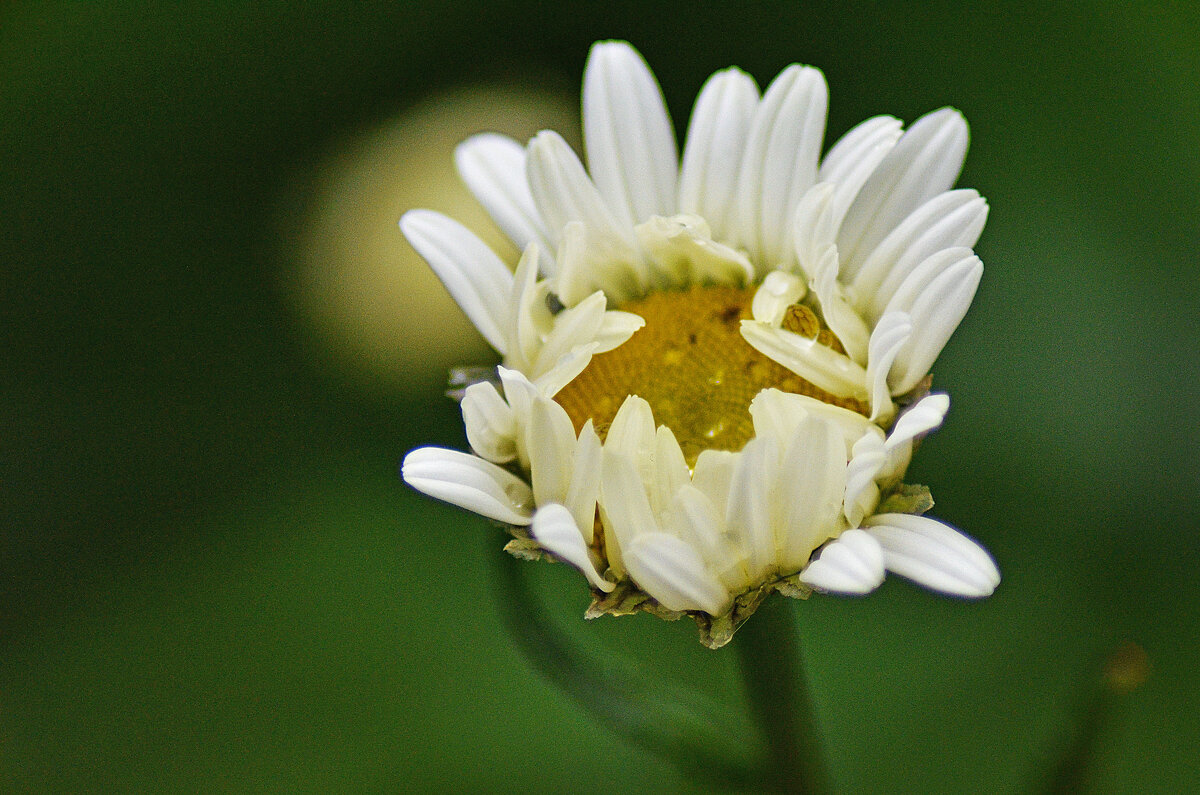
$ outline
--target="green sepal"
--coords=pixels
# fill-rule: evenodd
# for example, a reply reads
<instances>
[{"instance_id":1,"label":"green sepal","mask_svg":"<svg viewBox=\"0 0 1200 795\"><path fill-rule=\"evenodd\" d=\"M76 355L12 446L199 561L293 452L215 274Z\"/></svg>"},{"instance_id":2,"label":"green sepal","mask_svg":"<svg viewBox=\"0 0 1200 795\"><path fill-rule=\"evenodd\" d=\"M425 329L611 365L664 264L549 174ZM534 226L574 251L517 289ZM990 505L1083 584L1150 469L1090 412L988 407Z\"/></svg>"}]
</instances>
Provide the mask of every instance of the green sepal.
<instances>
[{"instance_id":1,"label":"green sepal","mask_svg":"<svg viewBox=\"0 0 1200 795\"><path fill-rule=\"evenodd\" d=\"M798 574L783 578L774 583L774 590L787 598L806 600L812 595L813 589L801 582Z\"/></svg>"},{"instance_id":2,"label":"green sepal","mask_svg":"<svg viewBox=\"0 0 1200 795\"><path fill-rule=\"evenodd\" d=\"M502 550L519 559L533 561L550 558L534 539L526 537L515 537L506 544Z\"/></svg>"},{"instance_id":3,"label":"green sepal","mask_svg":"<svg viewBox=\"0 0 1200 795\"><path fill-rule=\"evenodd\" d=\"M882 500L874 513L896 513L922 515L934 507L934 500L928 487L917 484L906 484L902 483L897 485L893 491Z\"/></svg>"},{"instance_id":4,"label":"green sepal","mask_svg":"<svg viewBox=\"0 0 1200 795\"><path fill-rule=\"evenodd\" d=\"M616 616L633 614L641 610L646 610L645 604L651 598L638 589L628 580L623 580L617 584L613 591L606 593L593 589L593 600L585 612L585 619L593 619L606 614Z\"/></svg>"},{"instance_id":5,"label":"green sepal","mask_svg":"<svg viewBox=\"0 0 1200 795\"><path fill-rule=\"evenodd\" d=\"M691 614L698 626L700 643L711 649L717 649L727 644L741 625L756 611L773 588L770 584L737 596L730 609L720 616L715 617L703 612L695 612Z\"/></svg>"}]
</instances>

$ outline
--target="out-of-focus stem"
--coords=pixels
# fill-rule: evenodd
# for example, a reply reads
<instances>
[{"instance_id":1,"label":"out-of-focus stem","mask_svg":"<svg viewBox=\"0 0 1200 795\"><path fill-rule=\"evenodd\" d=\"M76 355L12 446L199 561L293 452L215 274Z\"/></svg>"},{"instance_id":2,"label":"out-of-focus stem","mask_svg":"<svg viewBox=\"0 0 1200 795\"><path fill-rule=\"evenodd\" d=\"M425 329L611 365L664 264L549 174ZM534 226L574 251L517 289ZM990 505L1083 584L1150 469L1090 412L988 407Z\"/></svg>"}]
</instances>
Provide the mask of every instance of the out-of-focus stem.
<instances>
[{"instance_id":1,"label":"out-of-focus stem","mask_svg":"<svg viewBox=\"0 0 1200 795\"><path fill-rule=\"evenodd\" d=\"M733 642L739 653L745 686L752 710L765 738L770 758L767 768L769 779L764 783L777 792L819 794L829 791L818 728L805 679L791 600L775 596L767 599L739 630Z\"/></svg>"}]
</instances>

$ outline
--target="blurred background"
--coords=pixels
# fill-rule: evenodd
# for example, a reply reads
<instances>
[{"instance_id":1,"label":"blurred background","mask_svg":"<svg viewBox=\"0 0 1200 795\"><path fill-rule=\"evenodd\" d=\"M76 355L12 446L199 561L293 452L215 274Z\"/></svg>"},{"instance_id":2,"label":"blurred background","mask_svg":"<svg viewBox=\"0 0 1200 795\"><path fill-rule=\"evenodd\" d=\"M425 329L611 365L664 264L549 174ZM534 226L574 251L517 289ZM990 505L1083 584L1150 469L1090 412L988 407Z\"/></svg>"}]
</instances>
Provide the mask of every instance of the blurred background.
<instances>
[{"instance_id":1,"label":"blurred background","mask_svg":"<svg viewBox=\"0 0 1200 795\"><path fill-rule=\"evenodd\" d=\"M911 119L948 103L972 123L972 148L960 184L981 190L993 208L979 251L988 269L974 307L936 367L936 384L954 397L946 427L923 446L909 479L932 486L939 516L983 540L1006 576L994 598L975 605L938 598L894 579L867 600L816 598L794 605L833 776L842 792L1016 792L1034 788L1076 727L1106 655L1127 640L1148 653L1150 679L1118 704L1097 733L1093 785L1102 792L1193 792L1200 773L1200 577L1196 397L1200 212L1200 6L1185 2L1017 2L967 9L960 1L544 4L533 2L197 3L8 2L0 13L0 370L0 784L5 791L487 790L570 791L596 781L613 791L704 789L604 726L535 674L507 636L496 601L502 531L408 491L396 477L400 456L419 444L465 447L456 406L441 395L447 366L495 361L404 243L395 222L409 206L430 206L484 224L452 173L453 143L485 128L524 137L553 126L577 141L578 84L589 43L602 37L632 40L656 71L680 134L699 86L713 70L737 63L764 84L793 60L821 66L832 89L828 140L878 112ZM528 571L548 617L601 660L619 653L711 698L724 713L719 729L754 746L733 654L700 647L691 624L641 616L583 623L583 579L560 565Z\"/></svg>"}]
</instances>

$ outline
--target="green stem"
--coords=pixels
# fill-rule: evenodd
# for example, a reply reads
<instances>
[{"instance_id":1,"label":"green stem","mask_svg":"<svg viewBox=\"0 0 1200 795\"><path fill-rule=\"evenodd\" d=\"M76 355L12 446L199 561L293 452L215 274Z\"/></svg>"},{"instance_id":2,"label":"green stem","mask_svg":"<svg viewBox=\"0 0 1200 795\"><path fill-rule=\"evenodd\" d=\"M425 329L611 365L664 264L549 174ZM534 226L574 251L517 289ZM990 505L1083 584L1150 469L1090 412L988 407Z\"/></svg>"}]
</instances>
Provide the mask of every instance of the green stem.
<instances>
[{"instance_id":1,"label":"green stem","mask_svg":"<svg viewBox=\"0 0 1200 795\"><path fill-rule=\"evenodd\" d=\"M764 601L757 611L739 630L734 639L740 658L746 690L753 713L763 732L770 757L767 783L776 792L819 794L828 791L819 733L811 701L808 696L791 600L775 596Z\"/></svg>"},{"instance_id":2,"label":"green stem","mask_svg":"<svg viewBox=\"0 0 1200 795\"><path fill-rule=\"evenodd\" d=\"M672 684L659 670L647 670L617 653L596 654L583 647L549 620L526 576L534 566L505 554L496 554L493 541L489 545L490 558L496 562L499 609L515 644L538 673L622 738L673 763L688 776L709 787L745 791L755 784L760 774L733 733L722 730L720 710L695 693Z\"/></svg>"}]
</instances>

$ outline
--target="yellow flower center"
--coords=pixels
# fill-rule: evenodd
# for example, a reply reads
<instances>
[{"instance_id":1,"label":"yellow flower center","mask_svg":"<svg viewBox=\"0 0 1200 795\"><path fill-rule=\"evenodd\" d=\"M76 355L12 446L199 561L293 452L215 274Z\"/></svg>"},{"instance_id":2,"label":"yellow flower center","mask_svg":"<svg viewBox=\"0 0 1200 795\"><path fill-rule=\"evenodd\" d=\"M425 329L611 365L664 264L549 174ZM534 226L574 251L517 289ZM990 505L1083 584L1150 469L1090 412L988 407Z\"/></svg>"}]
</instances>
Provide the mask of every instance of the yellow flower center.
<instances>
[{"instance_id":1,"label":"yellow flower center","mask_svg":"<svg viewBox=\"0 0 1200 795\"><path fill-rule=\"evenodd\" d=\"M808 396L867 415L870 408L855 399L833 396L756 351L740 335L740 321L750 317L750 306L757 287L695 286L683 291L657 292L619 308L643 317L646 325L616 350L595 356L585 370L554 397L567 412L578 431L589 418L602 439L627 395L636 395L649 402L657 424L667 426L676 436L690 467L704 449L739 451L754 435L749 403L762 389L771 387ZM784 327L844 353L840 343L807 306L790 306Z\"/></svg>"}]
</instances>

